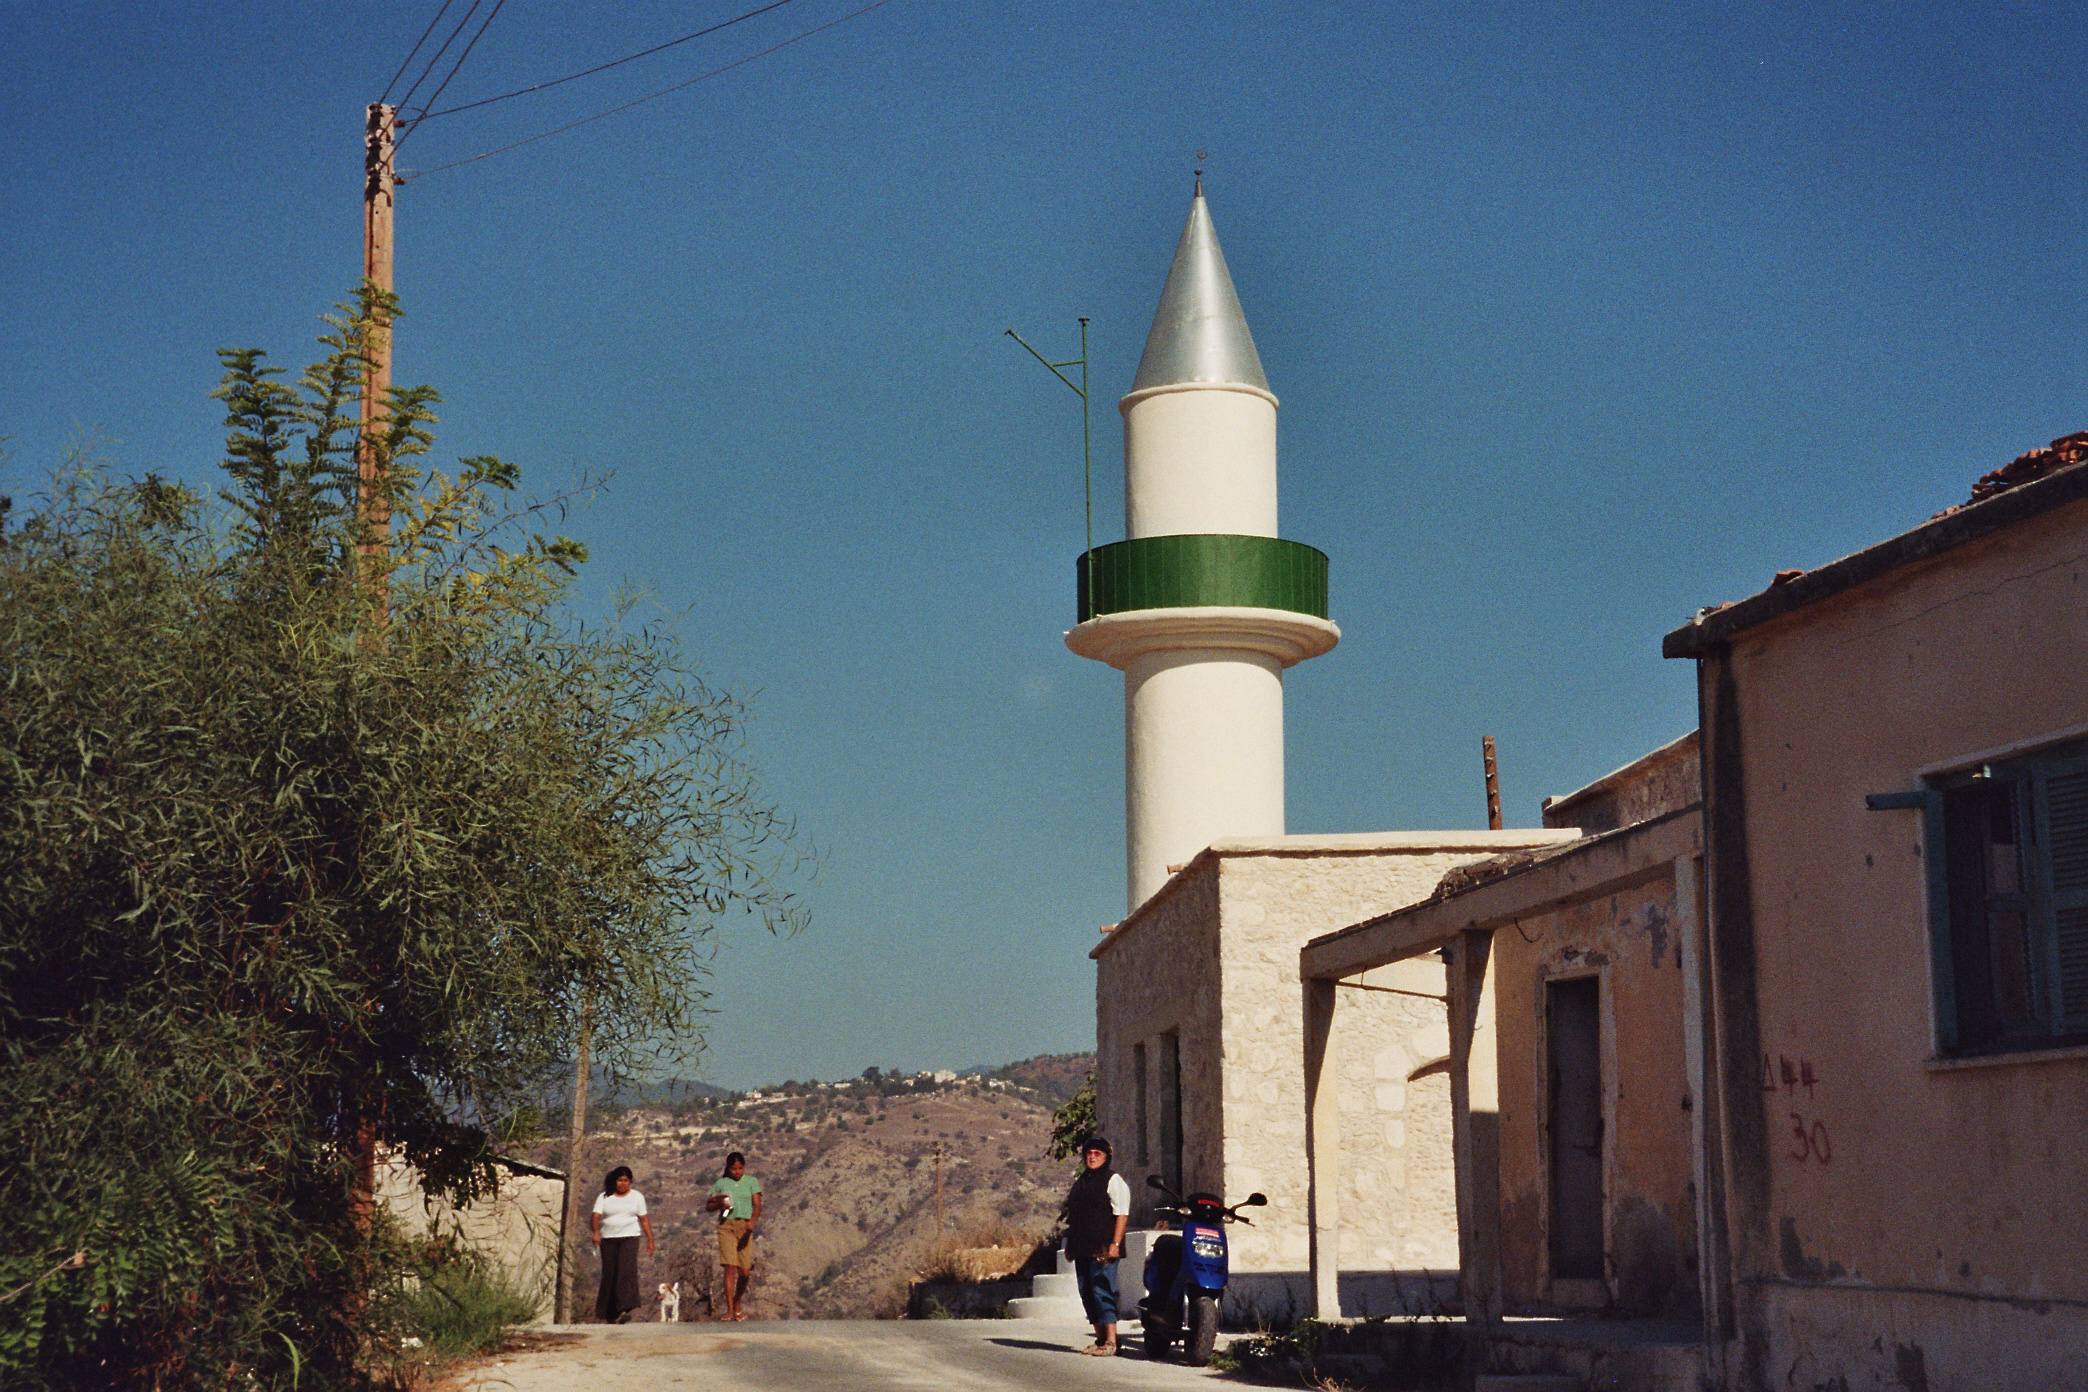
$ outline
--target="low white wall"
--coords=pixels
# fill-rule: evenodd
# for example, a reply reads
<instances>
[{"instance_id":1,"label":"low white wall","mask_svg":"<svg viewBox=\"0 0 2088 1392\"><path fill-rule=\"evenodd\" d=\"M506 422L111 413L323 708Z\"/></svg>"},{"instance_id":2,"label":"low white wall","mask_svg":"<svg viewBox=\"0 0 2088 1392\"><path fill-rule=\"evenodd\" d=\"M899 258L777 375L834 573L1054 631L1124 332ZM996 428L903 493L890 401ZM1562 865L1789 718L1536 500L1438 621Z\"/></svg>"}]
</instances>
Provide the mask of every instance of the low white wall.
<instances>
[{"instance_id":1,"label":"low white wall","mask_svg":"<svg viewBox=\"0 0 2088 1392\"><path fill-rule=\"evenodd\" d=\"M456 1232L465 1246L482 1253L538 1297L535 1323L547 1323L553 1318L561 1209L565 1188L563 1180L500 1169L498 1193L460 1210L442 1198L425 1195L417 1173L401 1156L381 1156L377 1178L377 1198L409 1233Z\"/></svg>"}]
</instances>

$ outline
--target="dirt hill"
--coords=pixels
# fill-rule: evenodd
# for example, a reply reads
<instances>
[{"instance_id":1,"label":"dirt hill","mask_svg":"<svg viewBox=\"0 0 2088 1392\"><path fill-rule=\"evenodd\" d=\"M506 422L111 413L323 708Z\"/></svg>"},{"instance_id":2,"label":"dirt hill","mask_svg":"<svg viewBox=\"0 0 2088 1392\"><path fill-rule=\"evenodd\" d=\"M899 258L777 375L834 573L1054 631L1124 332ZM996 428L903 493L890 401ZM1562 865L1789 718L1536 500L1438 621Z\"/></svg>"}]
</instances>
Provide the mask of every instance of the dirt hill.
<instances>
[{"instance_id":1,"label":"dirt hill","mask_svg":"<svg viewBox=\"0 0 2088 1392\"><path fill-rule=\"evenodd\" d=\"M584 1176L628 1163L647 1198L660 1251L640 1268L644 1291L676 1277L683 1281L683 1319L706 1318L703 1292L716 1290L715 1217L702 1207L727 1153L741 1150L766 1190L748 1311L752 1318L879 1318L902 1312L908 1284L956 1248L1027 1245L1050 1230L1074 1167L1047 1159L1052 1111L1092 1068L1091 1054L1032 1059L976 1076L869 1074L845 1083L789 1083L728 1097L604 1113L583 1157ZM590 1308L599 1267L583 1235L575 1269L584 1274L577 1307ZM547 1143L535 1157L556 1165L562 1157ZM941 1179L941 1225L938 1237L937 1171ZM657 1318L650 1305L637 1318Z\"/></svg>"}]
</instances>

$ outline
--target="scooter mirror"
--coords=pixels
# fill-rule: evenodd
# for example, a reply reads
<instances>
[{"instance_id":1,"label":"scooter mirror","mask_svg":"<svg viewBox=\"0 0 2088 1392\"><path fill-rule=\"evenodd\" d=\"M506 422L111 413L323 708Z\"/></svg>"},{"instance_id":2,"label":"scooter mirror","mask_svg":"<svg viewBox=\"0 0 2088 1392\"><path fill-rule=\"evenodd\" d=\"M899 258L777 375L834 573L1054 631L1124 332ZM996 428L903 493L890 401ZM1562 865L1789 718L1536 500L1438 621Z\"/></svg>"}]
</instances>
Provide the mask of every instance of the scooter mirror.
<instances>
[{"instance_id":1,"label":"scooter mirror","mask_svg":"<svg viewBox=\"0 0 2088 1392\"><path fill-rule=\"evenodd\" d=\"M1151 1188L1164 1190L1166 1187L1160 1176L1156 1174L1149 1174L1145 1182L1147 1186Z\"/></svg>"},{"instance_id":2,"label":"scooter mirror","mask_svg":"<svg viewBox=\"0 0 2088 1392\"><path fill-rule=\"evenodd\" d=\"M1266 1195L1258 1191L1250 1194L1244 1202L1244 1206L1266 1206L1268 1202Z\"/></svg>"}]
</instances>

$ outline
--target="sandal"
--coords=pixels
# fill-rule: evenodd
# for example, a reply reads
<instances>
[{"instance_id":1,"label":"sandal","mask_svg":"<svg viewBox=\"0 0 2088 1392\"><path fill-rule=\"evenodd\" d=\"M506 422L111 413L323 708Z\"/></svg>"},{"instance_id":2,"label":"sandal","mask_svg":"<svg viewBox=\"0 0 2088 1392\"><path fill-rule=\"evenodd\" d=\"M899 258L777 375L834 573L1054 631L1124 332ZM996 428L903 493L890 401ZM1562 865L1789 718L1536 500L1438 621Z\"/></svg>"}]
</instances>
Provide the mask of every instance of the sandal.
<instances>
[{"instance_id":1,"label":"sandal","mask_svg":"<svg viewBox=\"0 0 2088 1392\"><path fill-rule=\"evenodd\" d=\"M1113 1343L1092 1345L1078 1350L1082 1354L1094 1356L1114 1356L1117 1352L1117 1345Z\"/></svg>"}]
</instances>

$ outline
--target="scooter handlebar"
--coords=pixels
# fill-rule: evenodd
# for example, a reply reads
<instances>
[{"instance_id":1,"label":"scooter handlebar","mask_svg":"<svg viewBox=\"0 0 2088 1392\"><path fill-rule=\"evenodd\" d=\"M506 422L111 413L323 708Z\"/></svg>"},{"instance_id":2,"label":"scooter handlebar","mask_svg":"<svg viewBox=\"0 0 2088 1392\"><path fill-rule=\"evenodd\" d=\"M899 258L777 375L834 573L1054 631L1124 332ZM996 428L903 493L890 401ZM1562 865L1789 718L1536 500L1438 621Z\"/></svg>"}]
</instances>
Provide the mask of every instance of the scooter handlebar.
<instances>
[{"instance_id":1,"label":"scooter handlebar","mask_svg":"<svg viewBox=\"0 0 2088 1392\"><path fill-rule=\"evenodd\" d=\"M1155 1213L1185 1221L1190 1215L1190 1207L1155 1174L1147 1177L1146 1184L1169 1198L1171 1203L1156 1206ZM1255 1191L1240 1203L1222 1209L1222 1221L1252 1224L1250 1220L1238 1212L1240 1208L1266 1206L1269 1201L1263 1193Z\"/></svg>"}]
</instances>

